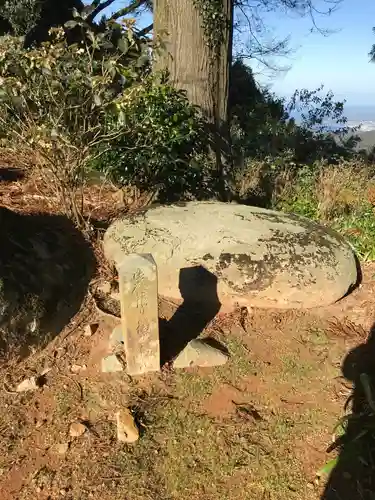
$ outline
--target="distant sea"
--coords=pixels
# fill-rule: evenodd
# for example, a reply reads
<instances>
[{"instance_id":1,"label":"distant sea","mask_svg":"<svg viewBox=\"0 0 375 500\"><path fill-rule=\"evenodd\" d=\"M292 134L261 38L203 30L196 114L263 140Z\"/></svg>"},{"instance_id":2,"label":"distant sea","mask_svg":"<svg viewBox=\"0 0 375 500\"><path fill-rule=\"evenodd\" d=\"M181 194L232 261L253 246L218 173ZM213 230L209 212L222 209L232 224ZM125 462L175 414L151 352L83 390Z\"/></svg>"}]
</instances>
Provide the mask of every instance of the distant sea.
<instances>
[{"instance_id":1,"label":"distant sea","mask_svg":"<svg viewBox=\"0 0 375 500\"><path fill-rule=\"evenodd\" d=\"M360 131L365 132L375 130L375 105L351 106L347 105L344 109L344 116L346 116L348 120L348 127L355 127L360 126Z\"/></svg>"},{"instance_id":2,"label":"distant sea","mask_svg":"<svg viewBox=\"0 0 375 500\"><path fill-rule=\"evenodd\" d=\"M348 120L346 125L351 128L360 127L360 132L367 132L375 130L375 105L362 105L360 106L346 105L344 109L344 116L346 116ZM333 123L327 122L326 125L329 128L336 128ZM295 116L297 123L298 121L298 116Z\"/></svg>"}]
</instances>

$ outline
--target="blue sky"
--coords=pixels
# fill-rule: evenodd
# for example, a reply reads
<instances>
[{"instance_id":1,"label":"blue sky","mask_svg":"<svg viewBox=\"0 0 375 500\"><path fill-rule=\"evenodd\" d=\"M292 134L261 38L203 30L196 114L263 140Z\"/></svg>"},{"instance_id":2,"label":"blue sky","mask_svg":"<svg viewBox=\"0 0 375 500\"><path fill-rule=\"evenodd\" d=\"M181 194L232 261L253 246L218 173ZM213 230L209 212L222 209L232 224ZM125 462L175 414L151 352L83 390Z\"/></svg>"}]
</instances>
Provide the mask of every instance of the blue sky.
<instances>
[{"instance_id":1,"label":"blue sky","mask_svg":"<svg viewBox=\"0 0 375 500\"><path fill-rule=\"evenodd\" d=\"M324 83L326 90L332 90L338 98L347 98L348 104L359 105L375 105L375 63L370 63L368 53L375 40L375 36L372 32L372 28L375 24L375 0L343 0L338 9L329 17L318 18L318 26L336 31L328 36L323 36L317 33L308 33L312 22L308 19L299 19L282 16L274 17L270 16L269 22L275 29L276 33L285 36L291 33L292 39L292 45L296 50L287 63L293 67L284 75L280 75L273 83L273 87L276 92L287 95L296 88L308 88L313 89Z\"/></svg>"},{"instance_id":2,"label":"blue sky","mask_svg":"<svg viewBox=\"0 0 375 500\"><path fill-rule=\"evenodd\" d=\"M327 37L317 33L308 33L312 25L310 18L303 19L292 16L268 14L265 22L279 38L291 35L291 45L295 51L287 59L279 61L281 65L287 65L292 68L285 73L279 74L271 78L263 73L257 75L258 79L264 83L270 85L276 93L288 96L297 88L303 88L314 89L323 83L326 90L332 90L338 99L347 99L349 105L375 105L375 63L370 63L368 53L375 40L375 36L372 32L372 28L375 24L375 0L343 0L338 9L329 17L317 17L318 24L321 28L325 28L335 31ZM109 8L109 12L127 4L124 0L119 0ZM141 19L141 24L147 25L152 20L148 14ZM317 6L324 5L322 1L318 0Z\"/></svg>"}]
</instances>

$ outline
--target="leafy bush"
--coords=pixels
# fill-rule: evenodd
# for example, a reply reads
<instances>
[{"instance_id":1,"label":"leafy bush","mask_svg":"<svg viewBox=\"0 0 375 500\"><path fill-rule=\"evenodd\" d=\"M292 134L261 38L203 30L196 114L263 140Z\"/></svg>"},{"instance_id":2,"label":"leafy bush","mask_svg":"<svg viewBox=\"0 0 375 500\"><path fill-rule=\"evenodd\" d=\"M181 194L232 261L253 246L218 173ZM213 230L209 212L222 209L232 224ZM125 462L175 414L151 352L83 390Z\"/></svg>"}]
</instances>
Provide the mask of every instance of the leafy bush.
<instances>
[{"instance_id":1,"label":"leafy bush","mask_svg":"<svg viewBox=\"0 0 375 500\"><path fill-rule=\"evenodd\" d=\"M230 110L232 143L235 162L248 158L260 160L270 156L277 156L284 148L285 137L293 130L294 122L289 120L284 101L277 98L268 90L257 86L250 68L241 61L234 61L231 70L231 82L229 96L229 106Z\"/></svg>"},{"instance_id":2,"label":"leafy bush","mask_svg":"<svg viewBox=\"0 0 375 500\"><path fill-rule=\"evenodd\" d=\"M42 0L20 0L16 1L6 0L2 4L2 10L1 17L7 24L7 29L3 32L11 32L17 36L21 36L25 34L36 25L39 20L42 7Z\"/></svg>"},{"instance_id":3,"label":"leafy bush","mask_svg":"<svg viewBox=\"0 0 375 500\"><path fill-rule=\"evenodd\" d=\"M96 35L88 29L86 41L79 44L68 45L63 29L51 31L51 40L32 50L24 50L19 39L7 36L3 41L0 50L0 129L2 145L16 151L29 152L38 155L43 173L54 186L66 213L73 217L77 224L82 224L82 191L86 170L93 160L110 149L112 141L126 132L126 125L121 118L121 106L125 107L134 86L139 85L142 80L142 71L140 61L144 56L145 47L134 41L130 30L124 31L121 49L110 45L104 34Z\"/></svg>"},{"instance_id":4,"label":"leafy bush","mask_svg":"<svg viewBox=\"0 0 375 500\"><path fill-rule=\"evenodd\" d=\"M232 142L237 168L245 167L249 160L264 161L268 163L283 163L285 168L288 159L289 167L296 171L302 166L311 165L320 161L337 162L339 158L353 158L358 140L349 130L344 112L344 102L336 102L331 91L324 95L322 87L312 91L304 90L296 91L289 102L274 95L267 89L257 86L251 70L239 60L232 65L230 100ZM327 121L336 129L331 131L327 127ZM294 118L297 114L300 119L298 125Z\"/></svg>"},{"instance_id":5,"label":"leafy bush","mask_svg":"<svg viewBox=\"0 0 375 500\"><path fill-rule=\"evenodd\" d=\"M154 77L145 81L144 85L134 88L127 99L123 101L119 118L125 126L125 132L112 141L110 150L104 153L96 164L97 168L109 174L117 183L134 185L142 189L157 191L159 199L164 200L178 199L189 194L196 196L206 190L202 168L198 161L199 155L204 154L206 148L204 124L196 107L190 105L184 92L175 89L164 80L160 81Z\"/></svg>"},{"instance_id":6,"label":"leafy bush","mask_svg":"<svg viewBox=\"0 0 375 500\"><path fill-rule=\"evenodd\" d=\"M357 147L359 138L349 130L344 112L344 103L336 102L332 93L322 94L323 87L313 91L304 90L296 91L289 102L275 97L267 90L256 85L251 70L237 60L232 68L231 108L233 145L235 161L233 176L234 196L239 202L292 212L327 224L338 230L351 242L359 257L365 260L375 260L375 205L374 172L370 170L373 160L371 154L359 154ZM298 125L292 117L299 115Z\"/></svg>"},{"instance_id":7,"label":"leafy bush","mask_svg":"<svg viewBox=\"0 0 375 500\"><path fill-rule=\"evenodd\" d=\"M375 218L374 207L369 204L365 204L362 211L338 218L333 222L332 227L342 234L351 243L359 258L363 261L375 261Z\"/></svg>"}]
</instances>

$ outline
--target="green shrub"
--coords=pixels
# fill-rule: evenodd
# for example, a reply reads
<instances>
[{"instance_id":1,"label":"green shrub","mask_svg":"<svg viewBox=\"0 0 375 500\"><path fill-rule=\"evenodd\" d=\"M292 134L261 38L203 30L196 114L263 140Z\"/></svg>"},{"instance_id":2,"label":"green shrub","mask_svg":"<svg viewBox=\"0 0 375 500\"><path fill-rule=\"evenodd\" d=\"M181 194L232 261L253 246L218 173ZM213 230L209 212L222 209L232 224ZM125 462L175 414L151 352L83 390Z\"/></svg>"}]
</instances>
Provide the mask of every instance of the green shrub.
<instances>
[{"instance_id":1,"label":"green shrub","mask_svg":"<svg viewBox=\"0 0 375 500\"><path fill-rule=\"evenodd\" d=\"M273 203L274 208L285 211L295 213L314 220L319 220L320 216L319 211L319 204L316 187L318 177L318 173L316 165L313 167L305 166L299 169L297 173L293 172L287 182L283 187L278 195L274 197Z\"/></svg>"},{"instance_id":2,"label":"green shrub","mask_svg":"<svg viewBox=\"0 0 375 500\"><path fill-rule=\"evenodd\" d=\"M165 201L189 195L198 196L208 189L204 177L204 172L198 160L205 153L206 147L204 123L197 108L189 104L186 94L170 86L164 79L160 82L155 78L150 78L142 85L132 90L127 99L123 100L119 117L124 125L124 133L118 136L111 144L111 149L103 154L94 167L110 175L114 181L120 184L131 184L143 189L157 191L159 199Z\"/></svg>"},{"instance_id":3,"label":"green shrub","mask_svg":"<svg viewBox=\"0 0 375 500\"><path fill-rule=\"evenodd\" d=\"M302 167L307 166L313 168L316 162L327 161L332 164L336 163L342 158L352 158L357 155L355 149L359 139L350 133L344 113L344 102L336 102L331 91L324 95L322 87L312 91L304 89L295 92L289 102L274 95L266 88L262 88L256 84L251 70L242 61L235 61L232 66L230 96L231 131L233 151L236 165L246 170L249 161L264 161L268 164L283 163L285 168L297 171ZM336 126L333 134L327 127L327 122ZM295 115L300 117L299 124L294 120Z\"/></svg>"},{"instance_id":4,"label":"green shrub","mask_svg":"<svg viewBox=\"0 0 375 500\"><path fill-rule=\"evenodd\" d=\"M120 118L122 105L125 107L133 88L142 81L143 71L140 62L144 56L144 47L134 40L130 30L124 30L121 49L110 45L104 34L96 35L88 29L86 39L79 44L68 45L63 29L51 30L51 40L32 50L23 49L21 39L10 37L3 38L0 48L0 130L2 145L16 152L37 154L42 173L54 188L66 213L72 217L77 224L82 224L82 196L87 168L98 155L110 149L112 141L126 132L126 125Z\"/></svg>"},{"instance_id":5,"label":"green shrub","mask_svg":"<svg viewBox=\"0 0 375 500\"><path fill-rule=\"evenodd\" d=\"M351 244L359 257L363 261L375 261L375 219L374 208L368 203L363 205L363 210L354 213L347 216L343 216L337 219L332 223L332 227L342 234Z\"/></svg>"}]
</instances>

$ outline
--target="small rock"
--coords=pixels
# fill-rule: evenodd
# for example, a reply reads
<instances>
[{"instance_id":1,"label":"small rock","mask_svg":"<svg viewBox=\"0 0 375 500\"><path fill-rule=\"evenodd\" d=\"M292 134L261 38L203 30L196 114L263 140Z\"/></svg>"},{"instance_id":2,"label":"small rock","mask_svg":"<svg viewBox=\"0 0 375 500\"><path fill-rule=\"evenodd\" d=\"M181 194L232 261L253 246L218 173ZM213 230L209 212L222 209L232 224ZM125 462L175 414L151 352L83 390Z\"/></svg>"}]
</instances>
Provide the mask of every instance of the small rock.
<instances>
[{"instance_id":1,"label":"small rock","mask_svg":"<svg viewBox=\"0 0 375 500\"><path fill-rule=\"evenodd\" d=\"M73 364L70 369L71 372L76 374L87 369L87 366L85 365L77 365Z\"/></svg>"},{"instance_id":2,"label":"small rock","mask_svg":"<svg viewBox=\"0 0 375 500\"><path fill-rule=\"evenodd\" d=\"M131 443L136 442L139 438L139 431L134 421L134 419L129 409L124 409L116 412L117 430L117 437L120 442Z\"/></svg>"},{"instance_id":3,"label":"small rock","mask_svg":"<svg viewBox=\"0 0 375 500\"><path fill-rule=\"evenodd\" d=\"M107 281L103 281L97 288L97 290L106 295L110 293L111 289L111 283Z\"/></svg>"},{"instance_id":4,"label":"small rock","mask_svg":"<svg viewBox=\"0 0 375 500\"><path fill-rule=\"evenodd\" d=\"M65 455L67 452L69 448L69 443L65 442L67 443L59 443L54 446L55 451L60 455Z\"/></svg>"},{"instance_id":5,"label":"small rock","mask_svg":"<svg viewBox=\"0 0 375 500\"><path fill-rule=\"evenodd\" d=\"M84 335L87 337L89 337L96 333L97 329L98 329L99 325L98 323L92 323L85 326Z\"/></svg>"},{"instance_id":6,"label":"small rock","mask_svg":"<svg viewBox=\"0 0 375 500\"><path fill-rule=\"evenodd\" d=\"M37 382L37 377L34 377L34 376L29 378L22 381L16 388L16 392L23 392L37 390L40 386Z\"/></svg>"},{"instance_id":7,"label":"small rock","mask_svg":"<svg viewBox=\"0 0 375 500\"><path fill-rule=\"evenodd\" d=\"M107 373L118 372L123 371L123 367L121 363L115 354L112 354L107 356L102 359L102 371L103 373Z\"/></svg>"},{"instance_id":8,"label":"small rock","mask_svg":"<svg viewBox=\"0 0 375 500\"><path fill-rule=\"evenodd\" d=\"M120 346L124 344L124 340L122 330L122 325L120 324L114 328L110 336L109 341L109 350L113 351L114 350Z\"/></svg>"},{"instance_id":9,"label":"small rock","mask_svg":"<svg viewBox=\"0 0 375 500\"><path fill-rule=\"evenodd\" d=\"M226 353L210 345L206 341L198 339L193 339L173 361L173 368L202 367L211 367L223 365L226 363L229 357Z\"/></svg>"},{"instance_id":10,"label":"small rock","mask_svg":"<svg viewBox=\"0 0 375 500\"><path fill-rule=\"evenodd\" d=\"M79 422L75 422L70 425L69 433L71 437L79 437L83 435L86 431L86 426L83 424Z\"/></svg>"}]
</instances>

